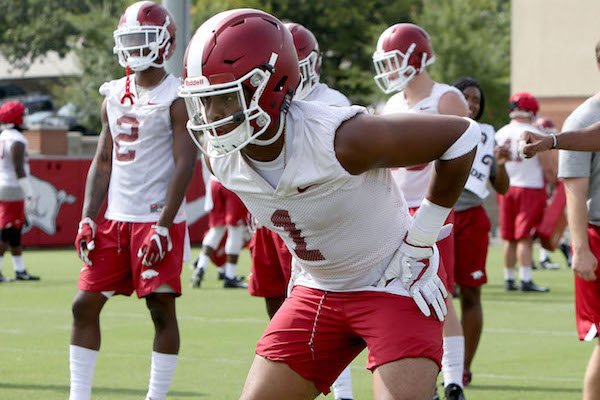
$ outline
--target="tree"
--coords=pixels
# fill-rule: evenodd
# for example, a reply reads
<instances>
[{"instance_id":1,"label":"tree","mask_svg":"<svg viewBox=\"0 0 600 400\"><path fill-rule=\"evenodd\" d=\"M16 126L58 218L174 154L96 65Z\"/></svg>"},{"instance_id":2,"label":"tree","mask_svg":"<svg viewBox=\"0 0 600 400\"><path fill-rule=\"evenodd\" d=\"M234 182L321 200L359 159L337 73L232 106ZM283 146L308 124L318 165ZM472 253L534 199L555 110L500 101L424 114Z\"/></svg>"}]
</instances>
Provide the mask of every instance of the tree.
<instances>
[{"instance_id":1,"label":"tree","mask_svg":"<svg viewBox=\"0 0 600 400\"><path fill-rule=\"evenodd\" d=\"M414 22L424 28L430 35L437 62L429 70L435 80L450 83L463 76L470 76L480 81L486 96L486 110L483 118L498 127L507 121L507 103L510 87L510 2L506 0L423 0L420 8L413 13Z\"/></svg>"}]
</instances>

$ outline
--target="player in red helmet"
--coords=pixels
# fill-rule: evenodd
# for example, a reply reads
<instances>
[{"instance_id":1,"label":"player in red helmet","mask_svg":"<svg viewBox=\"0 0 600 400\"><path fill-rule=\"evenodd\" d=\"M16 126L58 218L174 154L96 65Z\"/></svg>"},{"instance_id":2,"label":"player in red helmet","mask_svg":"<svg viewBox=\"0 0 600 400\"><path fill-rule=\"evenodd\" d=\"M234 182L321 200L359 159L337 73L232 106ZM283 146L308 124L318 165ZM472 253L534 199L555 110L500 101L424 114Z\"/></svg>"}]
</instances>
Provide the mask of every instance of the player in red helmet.
<instances>
[{"instance_id":1,"label":"player in red helmet","mask_svg":"<svg viewBox=\"0 0 600 400\"><path fill-rule=\"evenodd\" d=\"M130 295L135 291L138 297L145 299L155 330L149 386L146 399L165 400L178 358L179 334L174 301L181 293L180 276L184 254L190 252L186 242L186 219L182 202L196 162L197 152L186 131L187 116L184 102L178 96L179 79L165 72L164 63L172 54L175 44L175 20L164 7L151 1L139 1L126 9L114 33L115 47L121 65L126 68L126 77L105 83L99 89L104 98L101 111L102 127L95 156L88 172L83 209L75 244L79 256L84 264L79 276L78 291L72 304L73 320L70 351L71 384L70 400L90 400L95 363L100 346L100 313L110 297L116 294ZM108 192L108 203L104 219L99 220L98 213Z\"/></svg>"},{"instance_id":2,"label":"player in red helmet","mask_svg":"<svg viewBox=\"0 0 600 400\"><path fill-rule=\"evenodd\" d=\"M546 185L554 185L556 181L556 165L551 154L544 154L531 159L524 159L519 155L518 145L521 134L525 131L542 132L534 126L539 108L538 100L531 94L527 92L518 92L510 96L508 109L511 122L496 132L496 139L499 145L509 145L511 150L511 159L505 164L510 180L510 189L503 195L498 197L500 212L500 224L501 236L504 240L504 255L505 267L504 271L505 287L506 291L547 292L547 288L536 285L533 281L532 274L533 253L532 248L535 229L541 221L546 204L547 193ZM520 286L515 285L516 277L515 267L518 262Z\"/></svg>"},{"instance_id":3,"label":"player in red helmet","mask_svg":"<svg viewBox=\"0 0 600 400\"><path fill-rule=\"evenodd\" d=\"M23 116L26 110L24 104L18 101L8 101L0 106L0 125L3 129L0 134L0 147L2 151L2 157L0 157L0 282L5 282L11 280L1 274L4 253L9 248L12 256L15 280L28 281L40 280L39 276L29 274L25 268L22 252L21 239L21 232L26 220L26 213L29 208L28 206L33 200L34 195L29 176L29 169L27 153L27 140L22 133L23 129Z\"/></svg>"},{"instance_id":4,"label":"player in red helmet","mask_svg":"<svg viewBox=\"0 0 600 400\"><path fill-rule=\"evenodd\" d=\"M292 100L301 80L292 35L277 18L258 10L240 9L221 12L204 23L195 33L186 52L181 96L185 98L189 116L188 129L205 154L213 174L229 189L236 192L258 222L280 235L293 255L292 290L259 341L241 399L306 399L326 392L339 374L366 346L369 350L368 367L373 371L375 399L431 397L441 358L442 324L446 311L443 284L437 274L438 253L434 242L447 231L441 228L469 173L480 131L476 123L457 117L431 117L410 115L370 116L363 107L332 107L321 103ZM389 168L426 163L439 158L428 199L412 222L399 189L394 185Z\"/></svg>"}]
</instances>

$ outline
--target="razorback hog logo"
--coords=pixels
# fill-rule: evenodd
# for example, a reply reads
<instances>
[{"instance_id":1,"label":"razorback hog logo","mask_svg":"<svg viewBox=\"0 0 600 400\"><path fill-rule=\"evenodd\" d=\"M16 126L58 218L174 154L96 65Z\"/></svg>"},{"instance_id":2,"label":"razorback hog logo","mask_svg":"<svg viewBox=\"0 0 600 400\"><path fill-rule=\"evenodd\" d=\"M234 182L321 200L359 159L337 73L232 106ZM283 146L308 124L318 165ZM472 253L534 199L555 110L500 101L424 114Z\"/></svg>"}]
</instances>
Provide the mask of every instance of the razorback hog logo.
<instances>
[{"instance_id":1,"label":"razorback hog logo","mask_svg":"<svg viewBox=\"0 0 600 400\"><path fill-rule=\"evenodd\" d=\"M32 175L30 177L33 195L32 201L27 203L26 216L29 222L29 226L23 229L25 233L35 226L51 236L56 233L56 218L62 204L66 203L71 204L75 202L76 197L67 193L63 190L59 190L49 182L38 178Z\"/></svg>"}]
</instances>

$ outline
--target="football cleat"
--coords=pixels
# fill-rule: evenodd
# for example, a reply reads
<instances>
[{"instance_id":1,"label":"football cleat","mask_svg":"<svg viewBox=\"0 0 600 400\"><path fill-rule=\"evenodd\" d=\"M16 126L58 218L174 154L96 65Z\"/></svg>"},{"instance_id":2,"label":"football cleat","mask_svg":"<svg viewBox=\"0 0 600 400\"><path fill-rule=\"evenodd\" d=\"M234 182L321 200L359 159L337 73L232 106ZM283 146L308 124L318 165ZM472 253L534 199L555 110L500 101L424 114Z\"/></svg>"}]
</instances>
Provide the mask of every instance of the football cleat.
<instances>
[{"instance_id":1,"label":"football cleat","mask_svg":"<svg viewBox=\"0 0 600 400\"><path fill-rule=\"evenodd\" d=\"M11 279L6 277L1 273L0 274L0 283L7 282L11 282Z\"/></svg>"},{"instance_id":2,"label":"football cleat","mask_svg":"<svg viewBox=\"0 0 600 400\"><path fill-rule=\"evenodd\" d=\"M225 278L225 274L224 269L219 269L218 272L218 280L224 280Z\"/></svg>"},{"instance_id":3,"label":"football cleat","mask_svg":"<svg viewBox=\"0 0 600 400\"><path fill-rule=\"evenodd\" d=\"M560 267L557 263L551 262L553 261L549 258L545 258L544 260L540 261L540 265L542 269L552 270L556 270L560 268Z\"/></svg>"},{"instance_id":4,"label":"football cleat","mask_svg":"<svg viewBox=\"0 0 600 400\"><path fill-rule=\"evenodd\" d=\"M464 394L463 389L458 385L454 383L450 384L444 388L445 400L466 400Z\"/></svg>"},{"instance_id":5,"label":"football cleat","mask_svg":"<svg viewBox=\"0 0 600 400\"><path fill-rule=\"evenodd\" d=\"M520 288L516 285L514 280L512 279L509 279L505 280L505 290L508 291L518 291L519 289Z\"/></svg>"},{"instance_id":6,"label":"football cleat","mask_svg":"<svg viewBox=\"0 0 600 400\"><path fill-rule=\"evenodd\" d=\"M40 276L31 275L25 270L23 271L17 271L15 274L15 278L16 280L29 281L36 281L40 280Z\"/></svg>"},{"instance_id":7,"label":"football cleat","mask_svg":"<svg viewBox=\"0 0 600 400\"><path fill-rule=\"evenodd\" d=\"M204 268L196 268L194 272L192 277L191 282L193 288L200 288L201 286L202 281L204 277Z\"/></svg>"},{"instance_id":8,"label":"football cleat","mask_svg":"<svg viewBox=\"0 0 600 400\"><path fill-rule=\"evenodd\" d=\"M567 261L567 265L570 269L572 262L572 255L570 246L566 243L561 243L559 246L560 251L562 252L564 256Z\"/></svg>"},{"instance_id":9,"label":"football cleat","mask_svg":"<svg viewBox=\"0 0 600 400\"><path fill-rule=\"evenodd\" d=\"M549 292L550 290L549 288L538 286L532 281L522 281L521 284L520 290L524 292Z\"/></svg>"},{"instance_id":10,"label":"football cleat","mask_svg":"<svg viewBox=\"0 0 600 400\"><path fill-rule=\"evenodd\" d=\"M241 288L245 289L249 287L248 286L245 282L243 282L245 278L241 276L237 276L231 279L225 276L224 279L224 283L223 287L226 288Z\"/></svg>"}]
</instances>

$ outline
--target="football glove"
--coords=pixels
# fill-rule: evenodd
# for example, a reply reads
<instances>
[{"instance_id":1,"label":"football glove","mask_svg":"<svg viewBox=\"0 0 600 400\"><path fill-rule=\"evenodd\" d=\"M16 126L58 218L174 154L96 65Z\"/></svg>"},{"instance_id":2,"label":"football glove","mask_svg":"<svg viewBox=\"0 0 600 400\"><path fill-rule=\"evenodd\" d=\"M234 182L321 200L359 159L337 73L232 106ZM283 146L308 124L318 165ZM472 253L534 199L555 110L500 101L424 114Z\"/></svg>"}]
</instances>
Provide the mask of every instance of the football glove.
<instances>
[{"instance_id":1,"label":"football glove","mask_svg":"<svg viewBox=\"0 0 600 400\"><path fill-rule=\"evenodd\" d=\"M80 221L78 227L78 232L75 241L75 246L79 257L82 261L88 265L92 265L92 262L89 257L89 252L95 248L94 240L97 226L95 222L89 217L86 217Z\"/></svg>"},{"instance_id":2,"label":"football glove","mask_svg":"<svg viewBox=\"0 0 600 400\"><path fill-rule=\"evenodd\" d=\"M138 258L142 258L142 265L149 267L159 264L165 257L167 253L172 250L172 244L168 228L160 226L153 225L144 240L143 244L139 249L137 254Z\"/></svg>"}]
</instances>

